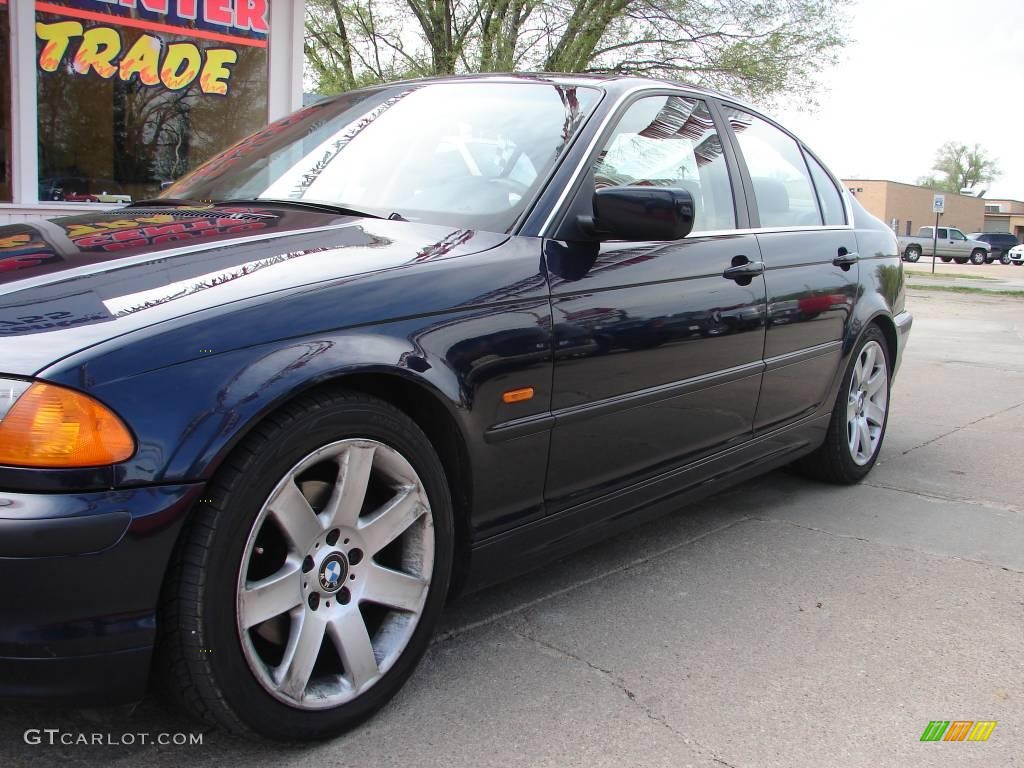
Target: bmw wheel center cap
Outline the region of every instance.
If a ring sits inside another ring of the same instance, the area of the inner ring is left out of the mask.
[[[335,592],[343,585],[348,574],[348,562],[342,554],[335,552],[323,559],[319,572],[319,582],[323,591],[331,593]]]

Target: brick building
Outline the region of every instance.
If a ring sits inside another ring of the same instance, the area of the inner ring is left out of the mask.
[[[894,228],[897,233],[903,235],[916,233],[920,227],[934,225],[933,197],[937,190],[888,180],[844,179],[843,183],[867,210]],[[945,192],[945,212],[941,218],[941,225],[956,227],[967,233],[982,231],[986,221],[986,204],[993,202],[970,196]]]

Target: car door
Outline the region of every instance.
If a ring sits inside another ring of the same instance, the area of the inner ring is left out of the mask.
[[[934,230],[936,251],[939,256],[954,257],[962,255],[957,250],[949,235],[948,229],[944,227],[939,227]]]
[[[734,159],[724,153],[719,130],[705,100],[674,92],[641,94],[622,107],[586,158],[576,187],[551,238],[545,241],[545,261],[549,277],[556,351],[552,391],[554,420],[545,497],[549,512],[555,512],[667,472],[710,452],[749,439],[761,380],[765,294],[756,237],[737,231],[738,220],[732,179],[736,178]],[[592,199],[596,188],[619,185],[685,188],[693,195],[696,211],[694,231],[682,240],[667,242],[598,242],[578,238],[577,217],[593,214]]]
[[[951,228],[948,231],[950,247],[955,251],[954,255],[963,258],[971,256],[972,248],[965,235],[957,229]]]
[[[765,269],[767,297],[767,325],[764,351],[765,373],[754,423],[755,433],[766,431],[815,413],[826,397],[842,356],[842,343],[849,330],[858,284],[858,258],[856,237],[837,182],[795,138],[770,121],[735,105],[723,105],[749,194],[751,221],[758,229],[757,237]]]

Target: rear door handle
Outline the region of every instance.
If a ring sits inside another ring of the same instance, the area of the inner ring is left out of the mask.
[[[859,254],[855,252],[848,252],[844,249],[840,249],[839,253],[833,260],[833,265],[842,267],[845,266],[850,266],[857,262]]]
[[[765,271],[765,266],[763,262],[756,261],[754,262],[748,262],[730,267],[724,270],[723,277],[727,279],[740,280],[753,277],[761,274]]]

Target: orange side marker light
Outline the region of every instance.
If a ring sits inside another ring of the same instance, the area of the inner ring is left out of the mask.
[[[530,400],[534,397],[534,387],[524,387],[506,391],[502,394],[502,399],[504,403],[509,404]]]

